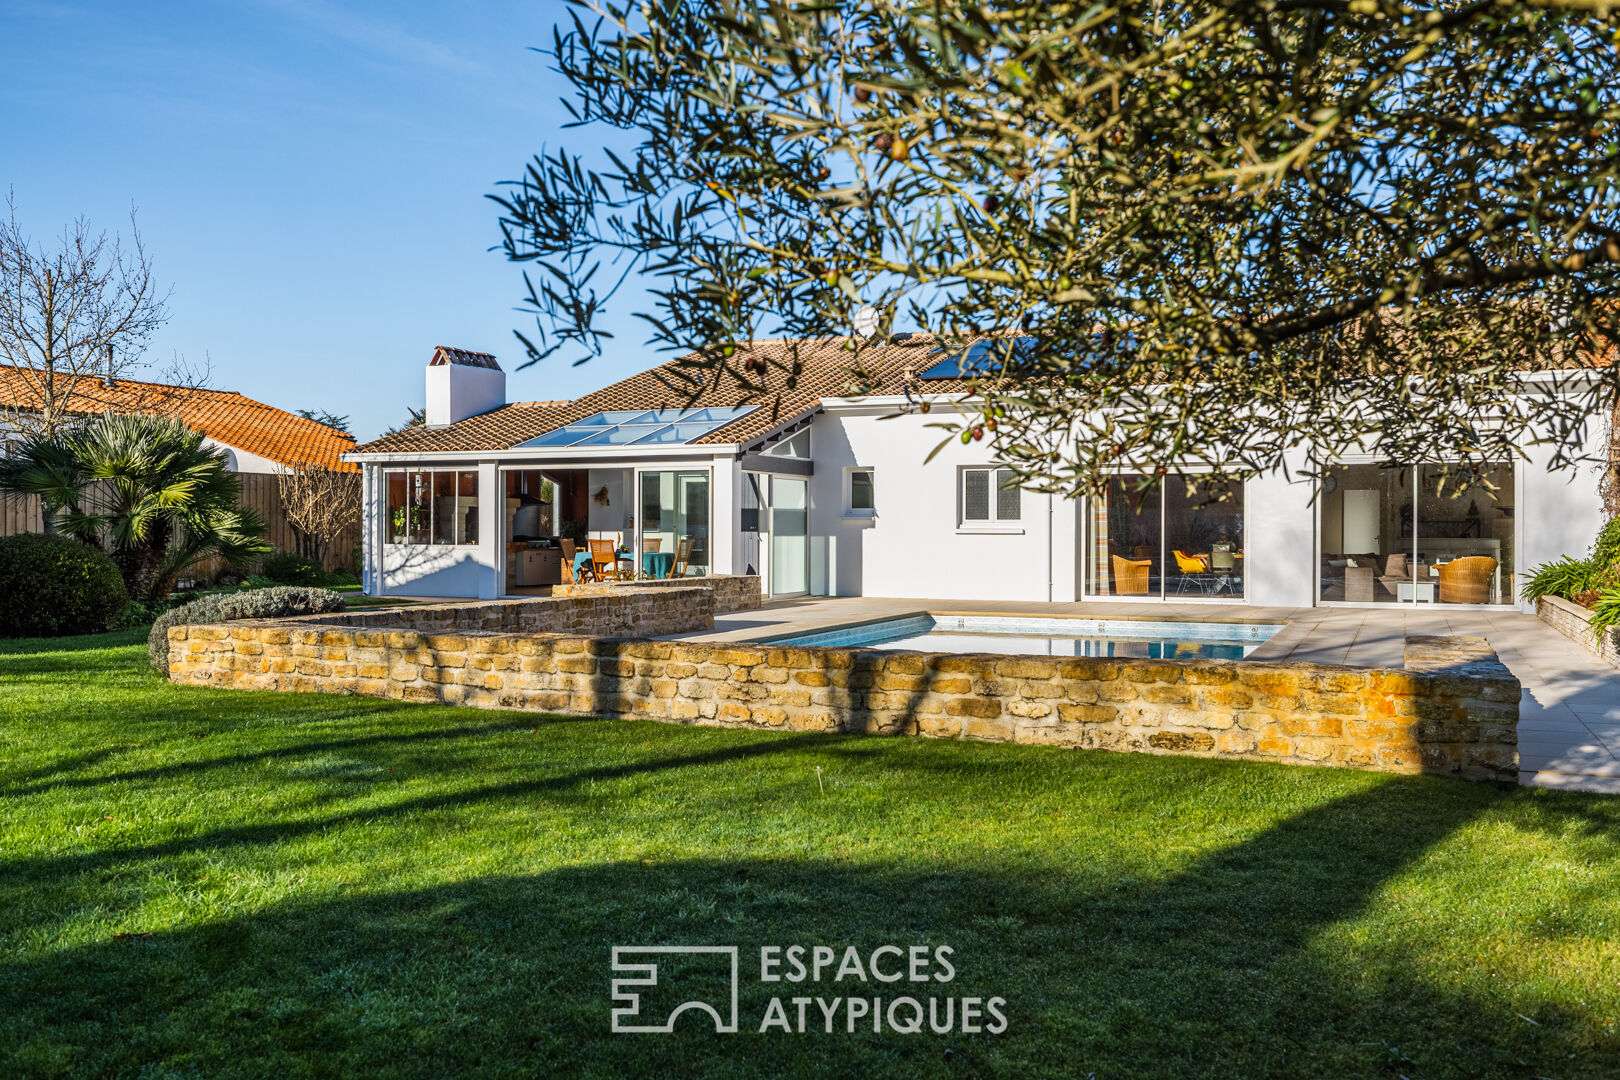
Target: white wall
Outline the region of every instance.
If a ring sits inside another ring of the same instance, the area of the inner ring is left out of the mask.
[[[1287,468],[1248,480],[1245,491],[1245,557],[1246,599],[1249,604],[1306,607],[1315,605],[1320,589],[1316,534],[1316,508],[1312,501],[1315,486],[1292,471],[1305,467],[1309,458],[1303,449],[1286,454]]]
[[[424,423],[430,427],[452,424],[469,417],[482,414],[505,404],[506,376],[502,370],[455,364],[430,365],[426,368],[425,383],[426,388]]]
[[[382,593],[411,596],[478,597],[491,595],[494,569],[481,555],[482,545],[445,546],[441,545],[383,545],[382,550]]]
[[[638,511],[635,504],[633,473],[623,469],[590,469],[588,473],[588,529],[591,538],[617,540],[621,534],[631,533],[625,522],[634,518]],[[607,490],[607,505],[603,506],[596,497],[605,486]],[[626,543],[632,538],[625,535]]]
[[[1515,571],[1514,596],[1518,596],[1525,574],[1538,565],[1569,555],[1579,558],[1587,554],[1605,520],[1599,491],[1600,468],[1589,465],[1549,472],[1552,449],[1547,446],[1527,446],[1528,462],[1516,462],[1516,506],[1518,546],[1513,562]],[[1607,457],[1605,423],[1596,418],[1587,424],[1583,439],[1587,454],[1603,461]],[[1522,605],[1526,611],[1534,609],[1529,605]]]
[[[943,434],[926,426],[929,418],[918,415],[882,420],[883,413],[829,412],[815,418],[811,437],[815,471],[811,479],[812,586],[819,570],[823,587],[835,594],[940,599],[1074,600],[1075,504],[1054,499],[1049,563],[1047,496],[1024,492],[1017,532],[979,533],[958,529],[958,467],[995,463],[987,443],[951,443],[929,463],[924,462]],[[856,465],[874,468],[875,519],[845,519],[844,468]]]

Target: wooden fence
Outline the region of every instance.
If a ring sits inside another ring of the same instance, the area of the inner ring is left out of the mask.
[[[266,539],[276,551],[298,551],[296,535],[281,506],[278,477],[271,474],[237,473],[241,486],[240,504],[255,511],[268,524]],[[15,498],[0,495],[0,536],[43,531],[44,524],[38,497]],[[360,543],[360,528],[356,525],[347,530],[328,550],[324,565],[327,570],[355,566],[354,548]],[[209,560],[198,565],[188,576],[210,579],[226,568],[217,560]]]

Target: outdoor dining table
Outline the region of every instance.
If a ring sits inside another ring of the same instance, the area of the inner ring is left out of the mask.
[[[645,552],[642,556],[643,572],[649,577],[659,579],[667,578],[671,575],[675,560],[675,554],[671,552]]]

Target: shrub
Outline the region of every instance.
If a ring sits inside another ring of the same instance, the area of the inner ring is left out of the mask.
[[[58,534],[20,534],[0,539],[0,637],[59,636],[103,631],[128,602],[128,595],[118,569],[105,553],[87,544]]]
[[[338,594],[321,589],[282,586],[206,596],[176,608],[160,617],[153,623],[148,642],[149,660],[157,671],[167,674],[169,658],[168,629],[173,626],[206,624],[246,619],[264,619],[345,611],[344,599]]]
[[[1620,516],[1606,523],[1594,543],[1589,562],[1595,570],[1601,573],[1611,571],[1616,561],[1620,559]]]
[[[297,554],[284,552],[269,556],[264,560],[259,573],[249,578],[249,582],[268,581],[276,584],[312,586],[331,586],[357,583],[359,579],[352,570],[344,569],[326,571]]]
[[[298,554],[290,552],[278,552],[264,558],[258,574],[278,584],[312,586],[324,584],[325,574],[320,568]]]
[[[1611,635],[1620,625],[1620,589],[1611,588],[1601,593],[1594,604],[1588,623],[1588,629],[1593,636],[1601,640]]]
[[[151,601],[131,600],[122,611],[109,622],[109,629],[129,629],[149,625],[175,606],[165,601]]]
[[[1594,588],[1599,578],[1598,568],[1590,561],[1565,556],[1559,560],[1533,568],[1522,590],[1523,599],[1533,603],[1547,596],[1555,596],[1567,599],[1572,599]]]

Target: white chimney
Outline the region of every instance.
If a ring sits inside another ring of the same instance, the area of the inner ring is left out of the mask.
[[[493,355],[444,346],[438,346],[426,369],[425,424],[430,427],[448,425],[498,408],[506,403],[506,377]]]

